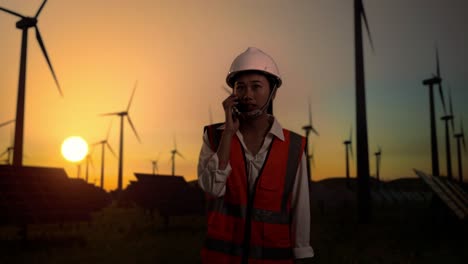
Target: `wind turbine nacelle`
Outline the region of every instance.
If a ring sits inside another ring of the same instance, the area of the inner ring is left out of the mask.
[[[37,22],[37,20],[36,18],[26,17],[24,18],[23,18],[15,24],[18,29],[25,29],[36,26]]]
[[[435,76],[429,79],[423,80],[423,85],[432,85],[441,83],[442,79],[439,77]]]

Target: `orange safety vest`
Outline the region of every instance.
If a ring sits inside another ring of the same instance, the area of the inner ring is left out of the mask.
[[[292,250],[291,217],[291,195],[299,163],[305,147],[305,138],[284,128],[285,142],[274,137],[270,145],[266,159],[255,182],[253,192],[249,191],[247,168],[244,150],[236,135],[231,142],[230,163],[233,170],[227,179],[225,196],[219,197],[214,197],[207,194],[207,216],[208,220],[206,240],[201,253],[202,262],[206,264],[238,264],[242,263],[259,264],[292,264],[294,259]],[[222,131],[217,128],[218,124],[205,127],[213,151],[217,150]]]

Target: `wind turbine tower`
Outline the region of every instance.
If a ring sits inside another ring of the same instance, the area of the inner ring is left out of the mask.
[[[371,201],[369,181],[369,170],[368,141],[366,109],[365,84],[362,31],[362,20],[364,20],[370,42],[373,50],[372,38],[370,33],[366,15],[363,5],[362,0],[354,0],[354,22],[355,44],[355,66],[356,88],[356,127],[357,140],[356,144],[357,148],[357,178],[358,186],[357,190],[358,212],[358,219],[360,223],[369,223],[371,218]]]
[[[350,134],[349,139],[344,141],[343,143],[345,146],[345,154],[346,172],[346,183],[349,189],[350,185],[350,181],[349,164],[349,154],[351,154],[351,158],[353,157],[352,138],[352,127],[350,130]]]
[[[449,124],[449,120],[451,125],[452,131],[454,131],[454,119],[452,103],[450,91],[450,88],[449,91],[449,109],[450,113],[443,116],[440,118],[445,122],[445,126],[446,152],[447,174],[448,180],[453,178],[452,170],[451,155],[451,143],[450,145],[451,134]]]
[[[11,165],[11,158],[13,149],[12,145],[8,146],[5,151],[0,154],[0,157],[4,156],[6,153],[7,157],[4,161],[7,163],[5,164]],[[10,121],[5,121],[7,122],[0,123],[0,128],[8,125],[9,124],[14,122],[16,120],[8,120]],[[13,140],[13,137],[12,138]]]
[[[160,154],[158,154],[158,158],[154,160],[151,160],[152,164],[152,171],[153,175],[156,175],[156,173],[158,170],[158,165]]]
[[[376,156],[376,177],[377,181],[380,181],[380,170],[381,158],[382,150],[381,152],[381,148],[379,145],[378,150],[378,151],[373,154]]]
[[[310,99],[309,97],[308,104],[309,124],[306,125],[301,128],[305,131],[306,139],[306,145],[305,152],[307,159],[307,169],[309,180],[310,181],[312,181],[312,173],[310,163],[310,158],[313,156],[308,153],[310,153],[309,148],[309,135],[311,131],[318,136],[319,135],[315,128],[314,128],[312,124],[312,120],[311,107]]]
[[[27,17],[15,12],[2,7],[0,7],[0,10],[15,16],[22,18],[16,23],[16,27],[22,31],[21,53],[20,58],[20,64],[17,101],[16,117],[14,142],[13,161],[13,166],[22,166],[22,165],[24,130],[24,121],[25,99],[26,77],[27,52],[28,40],[28,29],[34,27],[36,34],[36,38],[50,69],[61,96],[63,96],[58,80],[54,71],[37,25],[38,21],[38,17],[46,4],[47,0],[44,0],[34,17]]]
[[[93,144],[93,146],[100,144],[101,146],[101,167],[100,184],[100,188],[104,190],[104,172],[105,154],[105,147],[107,146],[109,150],[110,150],[114,157],[116,157],[116,155],[114,151],[108,142],[111,126],[112,122],[109,126],[106,138],[105,139],[100,141]]]
[[[465,138],[463,128],[463,123],[461,118],[460,120],[460,129],[461,129],[460,133],[455,134],[454,137],[456,138],[457,144],[457,150],[458,162],[459,182],[462,183],[463,183],[463,179],[462,160],[462,155],[460,146],[461,144],[459,143],[462,143],[465,155],[467,151],[466,148]]]
[[[423,80],[423,85],[428,86],[429,88],[430,123],[431,143],[431,148],[432,170],[432,176],[440,176],[439,162],[438,155],[437,132],[436,128],[435,115],[434,95],[433,86],[438,85],[444,111],[446,114],[443,92],[441,82],[439,62],[438,51],[436,47],[436,57],[437,75],[435,75],[431,78]]]
[[[124,126],[124,118],[126,117],[136,137],[141,144],[141,141],[139,136],[133,124],[129,115],[129,111],[135,91],[137,86],[137,82],[136,82],[128,105],[126,110],[121,112],[117,112],[104,114],[101,115],[116,115],[120,117],[120,139],[119,156],[118,177],[118,185],[117,190],[119,193],[122,191],[123,183],[123,148]]]
[[[174,138],[174,149],[172,150],[171,151],[172,170],[172,176],[175,176],[175,155],[177,155],[181,157],[182,158],[184,158],[182,154],[177,150],[177,147],[175,137]]]

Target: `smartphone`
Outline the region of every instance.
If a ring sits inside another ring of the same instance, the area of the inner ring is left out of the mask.
[[[246,113],[248,111],[245,104],[242,104],[239,99],[236,99],[237,105],[233,106],[232,111],[234,119],[235,118],[239,117],[242,113]]]
[[[233,118],[238,118],[241,114],[241,112],[237,106],[233,106],[232,111]],[[236,100],[237,103],[240,100]]]

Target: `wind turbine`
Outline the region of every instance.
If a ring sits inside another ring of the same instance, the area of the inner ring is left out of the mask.
[[[118,178],[118,189],[117,187],[118,192],[122,192],[123,178],[122,174],[123,168],[123,145],[124,121],[124,117],[127,117],[127,119],[136,137],[141,144],[141,141],[139,136],[131,120],[129,115],[129,111],[135,91],[137,86],[137,82],[135,82],[135,85],[128,105],[126,110],[125,111],[110,113],[102,114],[103,116],[110,115],[115,115],[120,116],[120,140],[119,157]]]
[[[91,156],[94,149],[91,152],[86,155],[86,163],[85,180],[87,184],[88,182],[89,170],[89,166],[91,163],[91,165],[94,169],[93,159],[92,161],[92,156]]]
[[[7,157],[4,161],[3,159],[2,162],[6,162],[6,164],[10,165],[11,163],[11,159],[13,148],[14,147],[10,146],[9,147],[8,146],[4,152],[0,153],[0,157],[3,157],[6,153]]]
[[[315,161],[314,148],[312,144],[311,151],[310,155],[308,155],[308,160],[310,160],[311,164],[312,165],[310,166],[315,168]]]
[[[449,94],[449,109],[450,113],[443,116],[440,118],[445,122],[445,126],[446,152],[447,174],[448,179],[452,179],[453,177],[452,171],[451,156],[451,152],[450,135],[451,135],[448,122],[450,121],[452,131],[454,131],[454,119],[452,103],[450,89],[448,90]]]
[[[350,187],[350,182],[349,163],[349,153],[351,154],[351,158],[353,158],[352,138],[352,128],[351,126],[349,139],[344,141],[343,143],[345,146],[345,153],[346,171],[346,182],[348,187]]]
[[[354,20],[355,42],[355,66],[356,88],[356,114],[357,154],[357,183],[358,216],[359,222],[364,223],[370,222],[371,214],[371,201],[369,181],[369,168],[368,145],[367,120],[366,113],[365,83],[364,70],[363,45],[362,30],[362,20],[364,20],[365,25],[372,49],[374,49],[365,11],[363,5],[362,0],[354,0]]]
[[[153,175],[156,175],[156,171],[158,171],[158,163],[160,155],[160,154],[159,152],[158,157],[156,160],[151,160],[152,164],[152,171]]]
[[[309,113],[308,111],[309,117],[309,124],[306,125],[301,128],[305,131],[306,139],[306,145],[305,152],[307,159],[307,169],[309,181],[312,181],[312,174],[310,165],[309,148],[309,135],[311,131],[318,136],[319,136],[318,132],[316,130],[312,125],[312,118],[311,109],[310,98],[309,96],[308,103],[308,107]]]
[[[22,165],[24,130],[24,117],[25,99],[26,77],[27,48],[28,40],[28,29],[34,27],[36,34],[36,38],[50,69],[61,96],[63,96],[62,91],[48,55],[39,30],[37,25],[38,21],[38,17],[47,1],[48,0],[44,0],[34,17],[27,17],[13,11],[0,7],[0,10],[15,16],[22,18],[16,23],[16,27],[22,31],[21,55],[20,60],[20,65],[18,89],[17,105],[14,144],[13,159],[13,166],[22,166]]]
[[[463,177],[462,162],[462,158],[460,146],[460,141],[462,143],[465,155],[467,153],[465,139],[463,127],[463,123],[461,117],[460,119],[460,133],[455,134],[454,136],[456,139],[457,143],[457,147],[458,165],[459,179],[460,183],[463,183]]]
[[[11,159],[13,148],[13,144],[8,147],[7,147],[5,151],[0,154],[0,157],[4,156],[6,153],[7,157],[4,161],[9,165],[11,164]],[[12,119],[14,120],[5,121],[7,122],[0,123],[0,127],[7,126],[9,124],[14,122],[16,120]],[[13,140],[13,137],[12,138]]]
[[[380,146],[378,146],[378,151],[373,154],[376,156],[376,177],[377,181],[380,181],[380,171],[381,157],[382,151]]]
[[[110,123],[107,133],[107,135],[105,139],[100,141],[93,144],[93,146],[100,144],[101,146],[101,169],[100,184],[100,188],[103,189],[104,189],[104,169],[105,155],[105,151],[106,145],[111,152],[114,156],[115,158],[116,156],[116,155],[114,151],[110,145],[108,141],[109,136],[112,123]]]
[[[176,141],[175,136],[174,139],[174,149],[172,150],[171,151],[172,170],[172,176],[176,175],[175,174],[175,156],[176,154],[180,156],[180,157],[184,159],[183,155],[177,150]]]
[[[432,176],[438,176],[440,175],[438,154],[437,133],[435,119],[434,93],[433,89],[434,85],[438,85],[444,111],[446,114],[443,92],[441,82],[439,61],[438,50],[436,46],[436,59],[437,75],[433,75],[433,77],[428,79],[423,80],[423,85],[427,85],[429,88],[429,95],[430,117],[431,144],[432,171]]]

